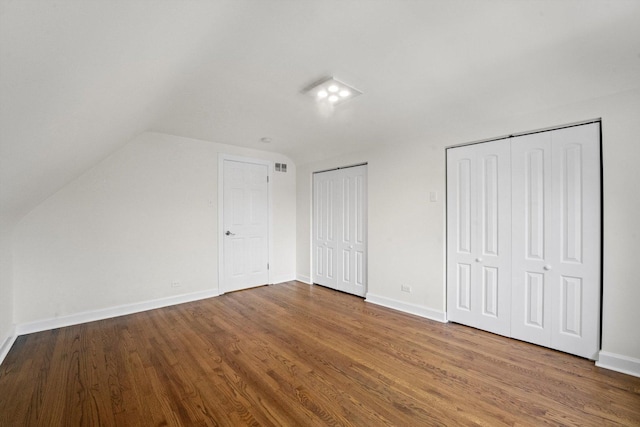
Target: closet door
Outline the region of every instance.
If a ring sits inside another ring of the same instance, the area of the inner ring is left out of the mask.
[[[551,132],[544,132],[515,138],[512,148],[513,181],[512,208],[513,261],[512,300],[513,315],[512,337],[540,345],[551,346],[552,293],[549,287],[552,281],[550,267],[555,255],[554,236],[552,232],[553,225],[551,153]]]
[[[313,236],[312,244],[314,256],[313,263],[313,282],[322,285],[360,296],[364,296],[366,292],[367,274],[367,200],[366,165],[323,172],[314,174],[314,199]]]
[[[367,209],[366,166],[356,166],[335,171],[340,188],[341,204],[337,210],[341,217],[338,222],[341,227],[338,233],[338,267],[337,290],[365,297],[366,289],[367,256]]]
[[[510,145],[507,139],[486,144],[479,144],[449,149],[447,153],[447,312],[449,320],[508,336],[510,332],[510,281],[511,277],[510,264],[511,225],[510,200],[511,187],[510,156]]]
[[[513,193],[513,315],[512,333],[513,337],[592,359],[596,358],[599,348],[600,322],[600,269],[601,261],[600,246],[600,127],[595,123],[515,138],[512,145]]]
[[[327,172],[314,174],[313,179],[313,237],[312,241],[313,261],[313,282],[322,285],[332,288],[337,288],[337,234],[340,227],[338,223],[340,217],[336,218],[337,206],[340,202],[339,185],[334,175]]]

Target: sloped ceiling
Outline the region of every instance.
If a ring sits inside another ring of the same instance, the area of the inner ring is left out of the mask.
[[[373,145],[425,139],[436,129],[445,129],[460,123],[476,123],[599,97],[640,87],[640,4],[637,0],[567,1],[403,1],[257,0],[253,1],[107,0],[0,0],[0,214],[9,217],[18,217],[141,132],[149,130],[284,153],[300,164]],[[328,114],[300,91],[310,82],[332,74],[365,93]],[[273,139],[271,145],[259,142],[265,136]]]

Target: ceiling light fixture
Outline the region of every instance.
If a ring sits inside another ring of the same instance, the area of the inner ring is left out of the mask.
[[[361,94],[362,92],[332,77],[328,77],[315,82],[305,88],[303,92],[315,98],[318,103],[327,104],[331,106],[337,105],[345,101]]]

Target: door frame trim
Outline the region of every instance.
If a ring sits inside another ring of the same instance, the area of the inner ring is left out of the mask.
[[[267,197],[268,201],[267,214],[268,218],[267,235],[267,248],[268,252],[267,256],[269,267],[273,265],[272,255],[273,253],[273,242],[271,236],[273,235],[272,194],[272,180],[271,176],[273,162],[269,160],[219,153],[218,156],[218,211],[217,215],[218,219],[217,235],[218,245],[218,293],[221,295],[226,292],[223,285],[224,245],[224,161],[232,161],[263,165],[267,166]],[[271,284],[272,279],[271,268],[267,269],[267,284]]]
[[[456,144],[446,146],[445,151],[451,148],[455,148],[472,145],[487,143],[499,140],[534,134],[558,130],[562,129],[595,123],[599,123],[602,127],[602,118],[595,118],[587,120],[560,125],[551,126],[534,130],[513,133],[501,136]]]

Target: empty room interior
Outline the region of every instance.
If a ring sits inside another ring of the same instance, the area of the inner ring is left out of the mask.
[[[74,425],[640,425],[640,279],[632,253],[640,238],[640,4],[637,0],[482,1],[458,0],[303,0],[164,0],[160,1],[0,0],[0,425]]]

